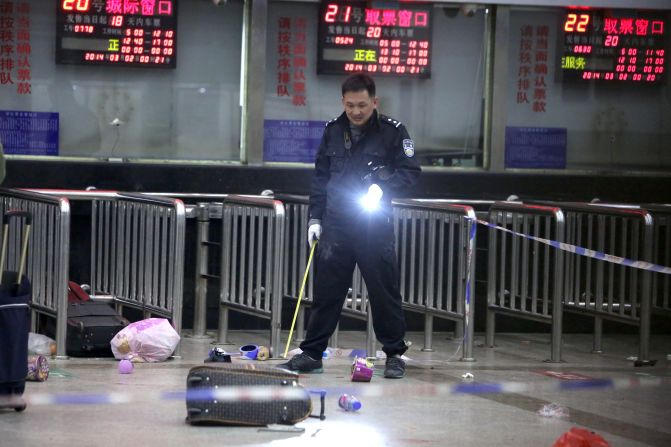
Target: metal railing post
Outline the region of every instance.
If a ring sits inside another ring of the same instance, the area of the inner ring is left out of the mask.
[[[206,320],[207,302],[208,278],[209,236],[210,221],[209,214],[209,205],[206,203],[198,202],[196,211],[197,219],[197,233],[196,237],[197,241],[195,274],[194,320],[193,333],[193,338],[208,338],[206,334]]]

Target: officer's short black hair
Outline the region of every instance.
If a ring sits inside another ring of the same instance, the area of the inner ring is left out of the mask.
[[[368,75],[363,73],[358,73],[350,76],[343,82],[342,87],[342,93],[343,97],[347,92],[358,92],[364,90],[366,90],[371,98],[375,96],[376,92],[376,88],[374,80]]]

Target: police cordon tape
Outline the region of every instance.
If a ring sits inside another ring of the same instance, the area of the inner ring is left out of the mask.
[[[671,267],[664,266],[644,261],[630,259],[612,255],[570,244],[542,238],[521,233],[502,227],[480,219],[476,219],[477,223],[488,227],[496,229],[521,237],[535,241],[572,253],[587,257],[605,261],[616,264],[659,273],[671,274]]]
[[[28,405],[94,405],[125,404],[152,401],[184,401],[187,397],[191,400],[216,400],[222,402],[250,401],[301,400],[305,398],[305,392],[318,393],[329,393],[338,396],[344,393],[355,394],[359,397],[372,397],[414,395],[434,396],[458,394],[503,394],[533,392],[553,392],[599,390],[618,390],[671,385],[671,377],[637,377],[635,378],[610,378],[538,383],[516,382],[489,383],[467,382],[455,384],[429,384],[400,386],[366,385],[358,386],[325,388],[314,390],[289,387],[267,386],[241,386],[221,387],[216,389],[146,393],[63,393],[57,394],[29,393],[23,396]],[[6,398],[0,399],[0,406],[10,401]]]

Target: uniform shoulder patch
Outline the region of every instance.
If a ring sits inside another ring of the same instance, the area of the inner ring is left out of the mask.
[[[402,142],[403,149],[406,156],[410,158],[414,156],[415,149],[414,148],[414,143],[412,139],[403,139]]]
[[[326,122],[325,127],[327,127],[333,124],[337,121],[338,117],[336,117]]]
[[[399,121],[385,115],[380,115],[380,121],[387,124],[397,128],[401,126],[402,123]]]

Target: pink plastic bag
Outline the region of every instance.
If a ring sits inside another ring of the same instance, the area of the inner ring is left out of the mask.
[[[111,341],[111,349],[116,359],[128,359],[134,362],[157,362],[166,360],[173,352],[180,340],[180,337],[171,325],[167,319],[159,318],[151,318],[135,322],[130,324],[120,331],[115,336]]]

